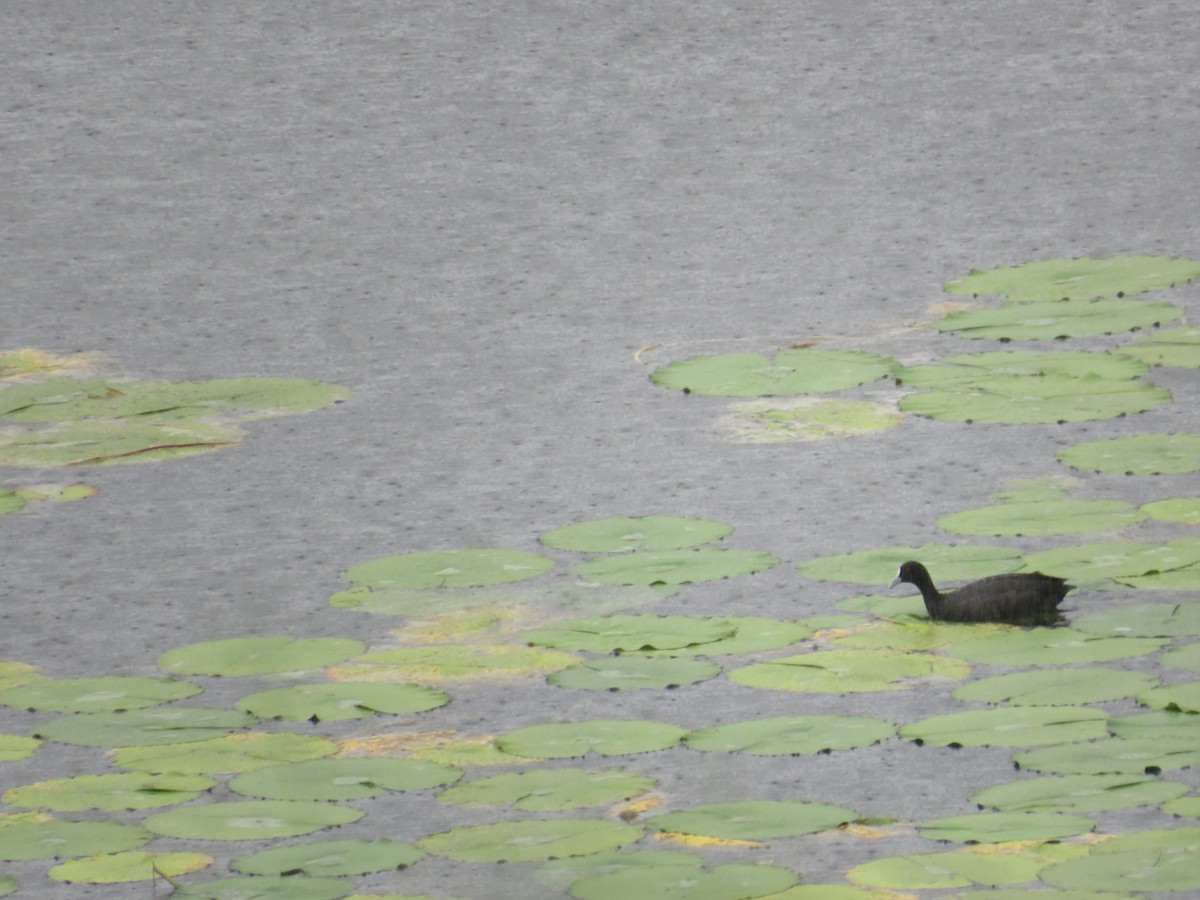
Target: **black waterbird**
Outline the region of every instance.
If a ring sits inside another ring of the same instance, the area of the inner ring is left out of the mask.
[[[920,590],[930,619],[963,622],[997,622],[1015,624],[1055,624],[1062,619],[1057,607],[1072,588],[1064,579],[1039,573],[1006,573],[986,577],[945,593],[939,592],[924,565],[913,560],[902,564],[896,577],[888,587],[893,587],[899,583],[911,583]]]

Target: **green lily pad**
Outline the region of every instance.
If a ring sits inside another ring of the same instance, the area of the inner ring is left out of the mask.
[[[0,734],[0,762],[15,761],[27,758],[40,746],[41,741],[35,738],[15,735]]]
[[[683,686],[707,680],[719,674],[722,668],[717,664],[702,660],[625,655],[588,661],[581,665],[571,667],[548,677],[547,682],[561,687],[577,689],[616,691],[620,690],[659,689]]]
[[[536,577],[553,568],[553,561],[543,555],[515,550],[463,548],[458,550],[414,552],[378,558],[351,567],[342,575],[347,581],[374,588],[401,588],[466,587],[516,582]]]
[[[431,835],[418,842],[421,848],[432,854],[465,861],[501,861],[512,862],[553,859],[560,857],[584,855],[612,850],[638,840],[644,831],[639,827],[620,822],[594,819],[554,819],[515,821],[455,828],[447,832]]]
[[[728,536],[733,531],[732,526],[712,520],[679,516],[617,516],[569,525],[543,533],[540,539],[545,546],[560,549],[587,552],[620,552],[636,550],[675,550],[713,542]]]
[[[163,876],[175,877],[200,870],[212,864],[214,859],[207,854],[192,852],[166,852],[127,851],[123,852],[99,854],[67,861],[51,868],[49,872],[50,877],[60,881],[82,884],[105,884],[152,881]]]
[[[964,711],[931,717],[901,726],[900,733],[902,737],[937,746],[1027,746],[1093,739],[1105,735],[1107,716],[1103,711],[1084,707],[1058,706],[1053,707],[1023,706]]]
[[[1200,525],[1200,497],[1187,497],[1185,498],[1172,498],[1145,504],[1140,507],[1141,512],[1156,520],[1196,525]]]
[[[158,665],[165,670],[182,674],[236,676],[270,674],[306,670],[337,663],[363,652],[364,646],[360,641],[339,637],[297,638],[282,636],[253,636],[193,643],[164,653],[158,658]]]
[[[1137,832],[1121,835],[1095,846],[1087,856],[1049,865],[1038,874],[1042,881],[1053,886],[1077,889],[1151,891],[1179,891],[1200,889],[1200,868],[1195,863],[1200,850],[1200,828],[1193,827]]]
[[[1076,444],[1060,451],[1056,457],[1064,464],[1080,470],[1111,473],[1154,474],[1192,472],[1200,470],[1200,434],[1188,433],[1158,433],[1156,434],[1131,435]]]
[[[520,728],[498,736],[495,740],[496,746],[506,754],[530,758],[559,758],[582,757],[590,751],[606,756],[639,753],[663,749],[677,745],[687,732],[677,726],[645,720],[621,720],[607,719],[578,722],[551,723]]]
[[[215,450],[240,442],[246,433],[240,427],[226,423],[188,420],[174,420],[166,422],[115,420],[85,420],[63,422],[40,428],[0,427],[0,465],[32,468],[133,463],[186,456]]]
[[[697,872],[703,868],[704,860],[689,853],[657,850],[637,851],[610,851],[549,861],[538,867],[534,874],[538,882],[550,889],[565,894],[571,885],[585,878],[627,870],[657,869],[663,867],[672,867],[682,872]]]
[[[270,848],[235,858],[230,865],[235,871],[259,875],[294,875],[327,876],[356,875],[404,869],[424,858],[425,853],[414,845],[382,837],[372,840],[357,839],[314,841]]]
[[[896,574],[900,565],[907,560],[919,560],[926,564],[939,580],[948,582],[978,578],[1016,569],[1020,564],[1020,552],[996,546],[927,544],[921,547],[899,546],[876,548],[816,558],[795,566],[799,572],[809,578],[886,586]]]
[[[379,713],[396,714],[426,711],[449,703],[449,695],[435,689],[411,684],[362,684],[342,682],[333,683],[293,685],[250,694],[237,701],[237,706],[263,718],[294,720],[330,721],[366,717]]]
[[[73,714],[58,717],[39,725],[39,737],[67,744],[104,747],[160,745],[189,742],[252,725],[258,720],[245,712],[225,709],[193,707],[153,707],[139,710]]]
[[[916,602],[921,610],[919,619],[904,619],[897,621],[874,621],[854,626],[845,635],[829,638],[829,643],[838,647],[870,650],[882,648],[906,651],[938,652],[967,640],[975,640],[985,636],[1008,634],[1013,630],[1012,626],[999,623],[961,623],[937,621],[926,618],[920,596],[916,595]]]
[[[986,848],[971,847],[951,852],[919,854],[901,857],[883,857],[851,868],[847,874],[850,879],[861,884],[907,891],[959,887],[976,884],[990,887],[1007,884],[1018,884],[1034,880],[1045,861],[1031,854],[997,854]]]
[[[39,681],[46,680],[46,676],[36,667],[25,663],[9,661],[0,661],[0,690],[6,690],[10,688]]]
[[[1071,351],[998,350],[948,356],[936,363],[904,367],[897,377],[907,386],[936,389],[985,388],[998,379],[1011,379],[1006,384],[1022,384],[1037,396],[1043,395],[1046,378],[1091,383],[1104,387],[1111,382],[1126,382],[1146,374],[1149,367],[1140,361],[1118,353],[1077,350]]]
[[[201,686],[172,678],[108,676],[102,677],[44,680],[0,691],[0,703],[15,707],[43,711],[68,712],[90,712],[124,710],[142,708],[194,695],[202,691]]]
[[[941,517],[937,522],[939,528],[953,533],[986,536],[1034,536],[1120,529],[1144,519],[1146,515],[1125,502],[1114,500],[1097,500],[1047,499],[1027,502],[1006,502],[964,511]]]
[[[769,553],[734,549],[699,548],[673,551],[642,551],[619,555],[591,559],[577,565],[574,571],[583,578],[604,583],[651,585],[674,585],[712,580],[747,574],[771,568],[779,562],[779,558]]]
[[[653,778],[621,769],[591,771],[580,768],[562,768],[501,774],[463,782],[440,792],[437,796],[440,800],[462,806],[510,806],[516,809],[535,811],[558,810],[611,804],[627,800],[652,788],[655,783]]]
[[[26,504],[26,500],[11,489],[0,489],[0,515],[16,512],[22,509]]]
[[[1034,778],[993,786],[973,794],[971,800],[979,805],[1010,812],[1045,810],[1090,812],[1144,805],[1157,805],[1186,794],[1190,788],[1184,784],[1155,778],[1108,774],[1104,775],[1069,775]]]
[[[1141,692],[1137,696],[1137,700],[1144,705],[1153,708],[1176,710],[1188,713],[1200,713],[1200,681],[1186,683],[1166,685]]]
[[[1086,257],[1035,261],[1013,266],[1001,266],[985,271],[972,269],[970,273],[945,285],[945,290],[952,294],[975,296],[995,294],[1022,301],[1047,301],[1065,298],[1084,299],[1118,297],[1186,283],[1200,275],[1200,261],[1168,256],[1127,255],[1096,259]]]
[[[183,807],[150,815],[142,822],[146,828],[157,834],[184,839],[217,840],[250,840],[303,835],[325,828],[354,822],[364,814],[361,810],[329,803],[273,800],[217,802],[201,806]]]
[[[1142,775],[1149,771],[1166,771],[1200,764],[1200,751],[1194,737],[1167,739],[1155,737],[1124,738],[1116,737],[1086,742],[1042,747],[1018,754],[1013,760],[1019,767],[1047,773],[1096,775],[1109,774]]]
[[[1007,303],[999,307],[966,310],[950,313],[935,324],[939,331],[954,333],[962,337],[1019,340],[1043,339],[1108,334],[1151,327],[1179,318],[1184,311],[1169,303],[1119,299],[1062,299],[1049,301]]]
[[[765,444],[811,442],[847,438],[870,434],[899,425],[905,418],[893,404],[854,399],[814,397],[762,399],[730,403],[728,414],[717,420],[715,428],[726,440],[741,444]]]
[[[811,715],[771,717],[723,724],[699,729],[686,736],[685,744],[695,750],[719,752],[741,752],[753,755],[785,755],[812,754],[873,744],[895,734],[897,729],[890,723],[864,716]]]
[[[779,648],[811,636],[813,629],[806,624],[764,617],[744,616],[720,617],[712,621],[726,625],[735,630],[732,635],[706,643],[677,648],[647,651],[649,656],[688,656],[695,655],[710,656],[749,653]]]
[[[1090,832],[1095,824],[1091,819],[1076,815],[1066,815],[1056,812],[1022,810],[994,813],[975,813],[929,820],[918,825],[920,834],[927,839],[968,843],[997,843],[1013,841],[1054,840]]]
[[[1050,706],[1093,703],[1113,700],[1134,695],[1158,684],[1158,679],[1149,673],[1099,667],[1051,668],[1009,673],[973,680],[954,690],[954,696],[961,700],[979,700],[995,703],[1007,702],[1016,705]]]
[[[318,759],[270,766],[239,774],[230,781],[229,787],[238,793],[271,800],[340,801],[376,796],[388,791],[415,791],[444,786],[461,778],[461,770],[447,764],[404,758],[346,757],[333,759]]]
[[[1164,813],[1177,817],[1200,818],[1200,796],[1187,796],[1163,803],[1161,808]]]
[[[509,677],[545,675],[579,664],[580,660],[573,655],[556,650],[526,647],[478,645],[439,645],[424,647],[403,647],[374,651],[361,655],[351,663],[334,669],[331,674],[341,681],[368,682],[437,682],[467,680],[496,680]]]
[[[1140,656],[1158,650],[1167,640],[1163,638],[1147,638],[1105,637],[1088,633],[1072,628],[1033,628],[1026,630],[1012,630],[1002,634],[961,642],[947,649],[950,655],[973,662],[994,665],[1044,665],[1049,659],[1058,665],[1106,662]]]
[[[629,868],[580,880],[571,885],[570,894],[579,900],[611,900],[622,897],[668,897],[674,900],[741,900],[748,897],[760,897],[782,891],[796,883],[797,877],[793,871],[778,866],[759,864],[727,864],[699,870],[685,870],[675,866]]]
[[[474,609],[487,610],[536,610],[594,614],[610,613],[660,602],[664,596],[661,591],[645,586],[604,585],[578,583],[566,585],[557,583],[551,586],[510,588],[434,588],[430,589],[376,588],[360,585],[332,594],[329,599],[331,606],[374,614],[423,617]]]
[[[1150,365],[1195,368],[1200,367],[1200,327],[1192,326],[1185,326],[1136,336],[1133,344],[1126,344],[1120,348],[1121,352],[1134,357]]]
[[[18,807],[64,811],[96,809],[116,812],[127,809],[145,809],[192,801],[215,785],[215,780],[199,775],[187,775],[170,772],[163,774],[136,773],[128,773],[78,776],[46,780],[9,789],[2,795],[5,802]]]
[[[277,764],[326,757],[337,751],[337,745],[328,738],[314,735],[300,735],[288,732],[274,733],[257,732],[228,734],[206,740],[160,746],[142,746],[120,747],[109,752],[113,762],[124,768],[142,771],[205,774],[219,774],[249,771]]]
[[[806,802],[795,800],[763,800],[702,804],[678,811],[654,815],[645,820],[645,827],[665,833],[679,833],[723,839],[759,841],[825,831],[855,819],[859,816],[851,809],[820,802]]]
[[[1170,668],[1180,668],[1200,672],[1200,641],[1173,647],[1159,655],[1158,664]]]
[[[586,650],[596,652],[643,652],[653,650],[673,650],[705,644],[733,636],[737,629],[726,620],[698,617],[646,615],[598,616],[555,623],[550,627],[524,633],[520,638],[529,644],[569,650]]]
[[[82,856],[131,850],[148,842],[152,836],[145,828],[113,821],[85,821],[37,820],[12,818],[8,821],[0,820],[0,860],[27,860]]]
[[[717,396],[772,396],[835,391],[874,381],[890,373],[894,365],[891,359],[866,352],[807,347],[778,351],[773,360],[756,353],[732,353],[695,357],[674,362],[655,370],[650,377],[653,382],[664,387]]]
[[[960,661],[924,653],[912,653],[882,649],[869,651],[851,650],[816,651],[748,665],[731,671],[728,676],[731,681],[748,686],[776,690],[839,693],[894,690],[906,688],[933,677],[953,679],[965,678],[970,673],[970,666]]]
[[[1136,637],[1165,637],[1200,636],[1200,610],[1195,603],[1189,601],[1178,603],[1150,603],[1136,604],[1089,614],[1076,619],[1073,624],[1076,629],[1092,634],[1107,636]]]
[[[1032,554],[1026,558],[1026,570],[1043,572],[1068,578],[1078,584],[1097,584],[1107,579],[1132,586],[1140,579],[1186,569],[1200,563],[1200,539],[1184,538],[1164,543],[1148,543],[1132,541],[1101,542],[1056,548]]]
[[[181,883],[171,894],[172,900],[337,900],[346,896],[347,882],[340,878],[314,878],[301,875],[282,876],[250,876],[215,879],[191,884]]]

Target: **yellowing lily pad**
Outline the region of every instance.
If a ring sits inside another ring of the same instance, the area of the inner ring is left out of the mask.
[[[715,427],[718,434],[733,443],[748,444],[801,443],[847,438],[871,434],[894,427],[905,419],[895,405],[865,400],[835,398],[801,397],[752,400],[730,404],[728,414],[717,420]]]
[[[398,682],[439,683],[464,680],[496,680],[527,677],[542,677],[580,663],[578,658],[562,651],[530,647],[473,645],[441,645],[425,647],[400,647],[369,652],[344,665],[331,668],[328,673],[331,678],[342,681],[387,683]]]

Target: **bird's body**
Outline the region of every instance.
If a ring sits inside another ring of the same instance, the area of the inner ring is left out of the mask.
[[[919,562],[909,561],[902,564],[890,587],[902,582],[914,584],[921,592],[930,619],[963,622],[998,622],[1016,624],[1052,624],[1060,620],[1058,606],[1073,587],[1063,579],[1038,573],[1007,573],[986,577],[944,594],[937,590],[926,568]]]

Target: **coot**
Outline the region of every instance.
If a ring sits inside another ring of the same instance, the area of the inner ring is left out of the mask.
[[[930,619],[965,622],[997,622],[1015,624],[1053,624],[1061,619],[1057,607],[1073,587],[1063,579],[1038,573],[1007,573],[986,577],[944,594],[938,591],[924,565],[913,560],[902,564],[890,587],[902,582],[913,584],[920,590]]]

